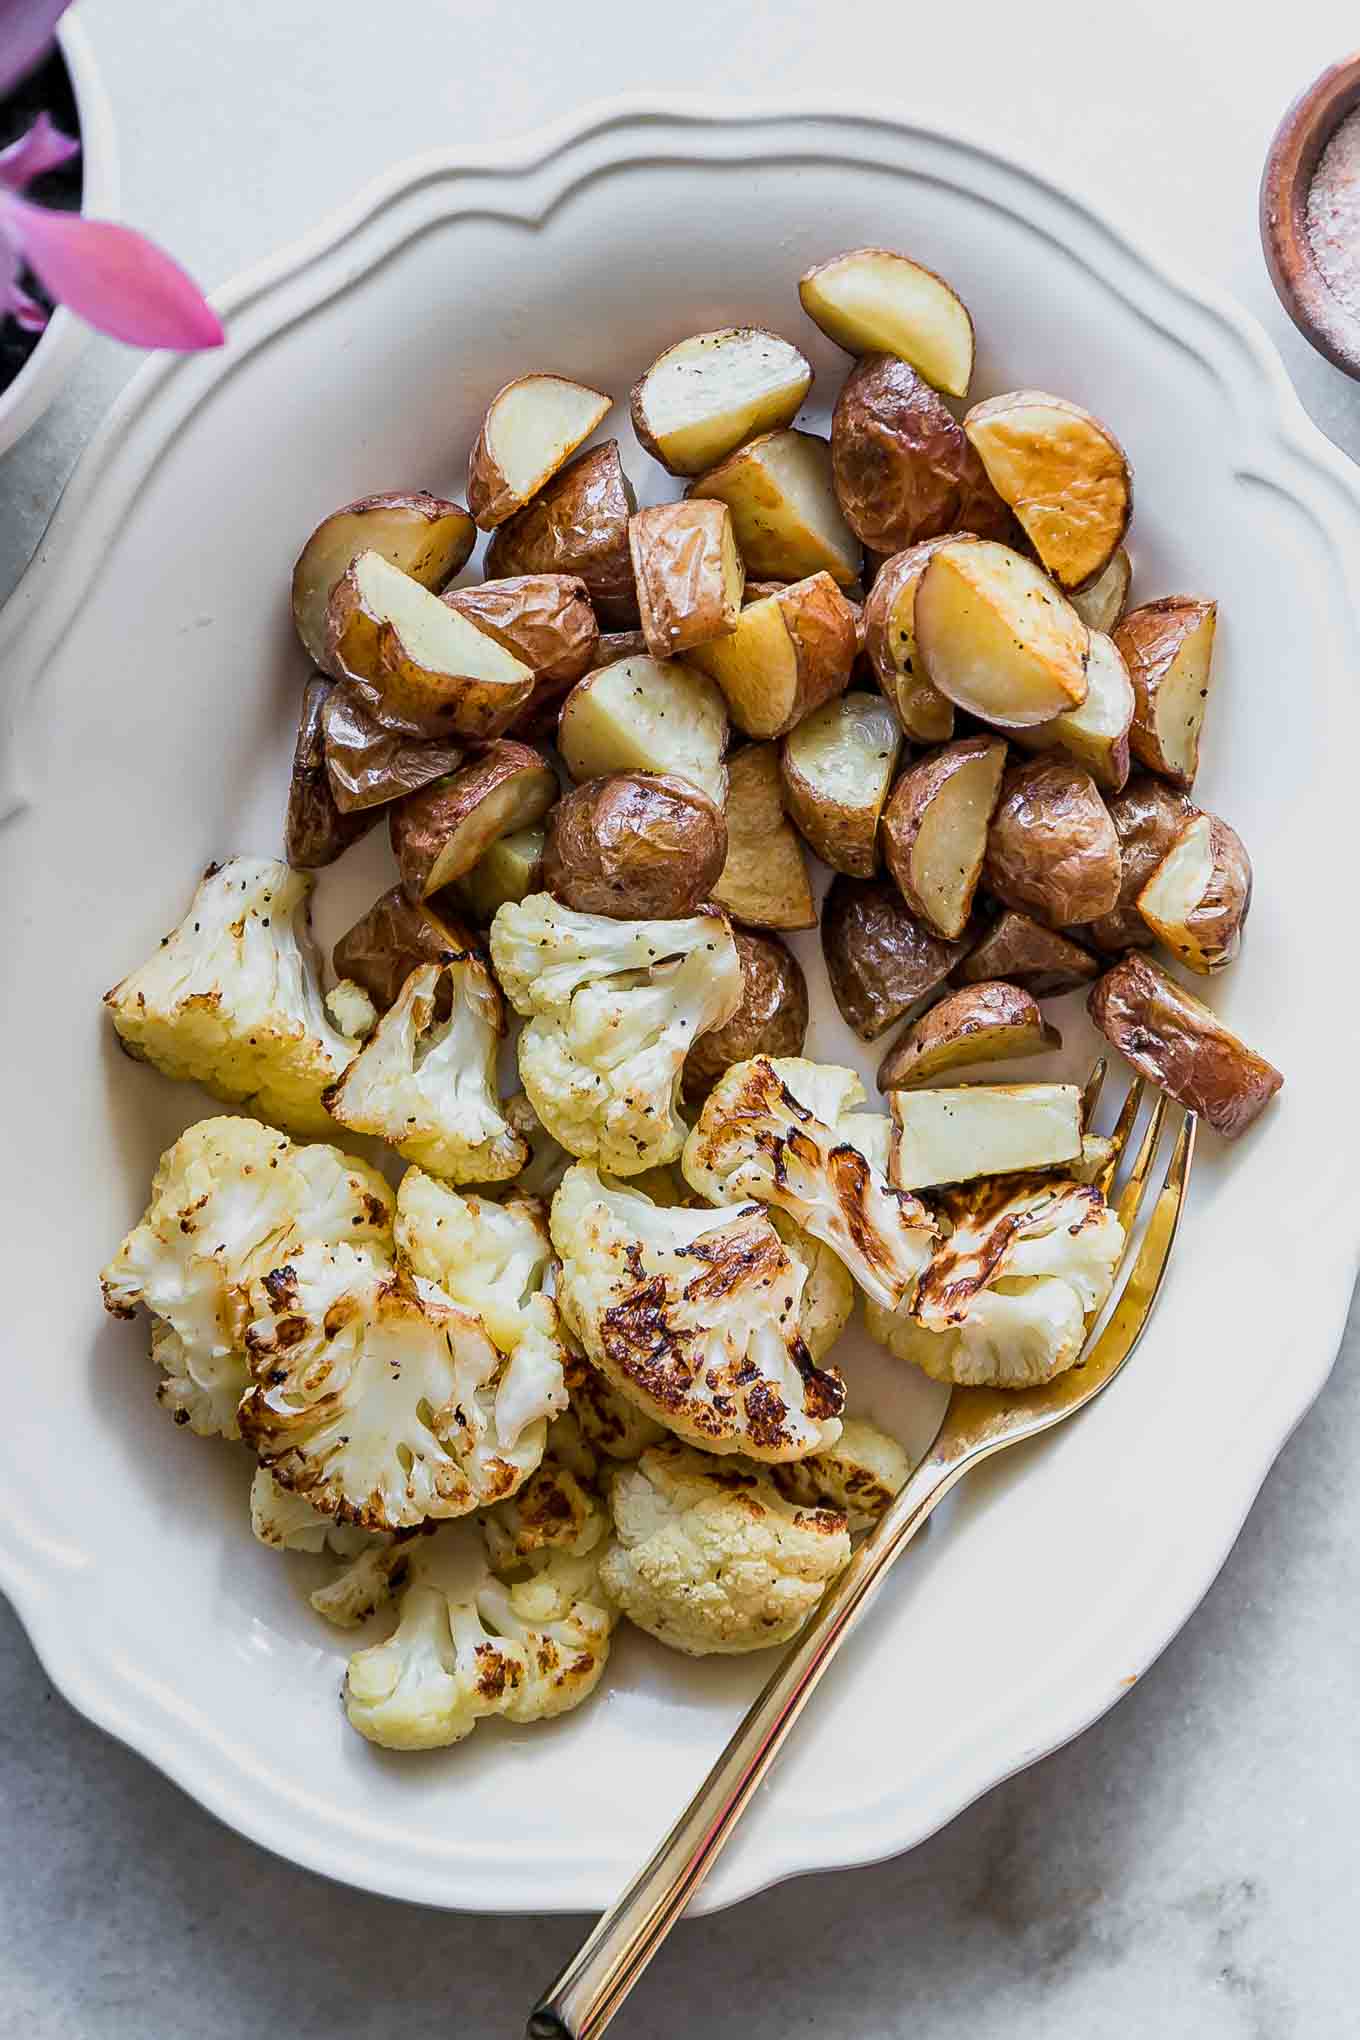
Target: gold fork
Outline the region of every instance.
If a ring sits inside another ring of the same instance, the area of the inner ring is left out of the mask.
[[[530,2015],[527,2040],[593,2040],[605,2030],[716,1860],[818,1683],[878,1584],[945,1495],[981,1460],[1065,1421],[1112,1382],[1137,1345],[1157,1300],[1179,1222],[1195,1146],[1195,1115],[1186,1113],[1127,1280],[1097,1337],[1077,1365],[1043,1387],[1022,1393],[953,1388],[934,1441],[897,1498],[856,1553],[747,1714],[685,1811]],[[1166,1124],[1169,1100],[1160,1093],[1115,1208],[1126,1233],[1126,1259]],[[1112,1136],[1112,1153],[1094,1180],[1108,1199],[1144,1099],[1141,1078],[1128,1092]],[[1087,1126],[1106,1076],[1104,1059],[1097,1063],[1083,1091]]]

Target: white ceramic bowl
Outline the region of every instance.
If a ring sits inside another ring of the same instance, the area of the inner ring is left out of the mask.
[[[79,23],[67,15],[58,26],[57,39],[72,85],[78,111],[82,149],[82,212],[91,217],[114,218],[118,203],[118,165],[111,107],[88,41]],[[18,441],[49,407],[70,376],[91,330],[64,306],[57,306],[41,338],[17,377],[0,395],[0,456]]]
[[[358,1885],[435,1904],[488,1909],[597,1907],[617,1889],[692,1789],[768,1667],[758,1660],[689,1662],[625,1634],[598,1698],[551,1727],[481,1730],[459,1750],[411,1759],[374,1753],[346,1728],[336,1701],[344,1655],[302,1598],[307,1572],[250,1542],[245,1453],[175,1431],[155,1408],[144,1331],[102,1318],[94,1273],[142,1205],[156,1155],[209,1101],[119,1056],[98,998],[181,913],[197,872],[215,855],[276,850],[302,660],[288,625],[287,567],[320,515],[360,493],[408,484],[457,492],[484,401],[513,372],[548,365],[624,394],[643,365],[683,332],[741,320],[776,326],[809,348],[819,376],[811,416],[823,418],[848,364],[800,315],[795,280],[809,261],[862,241],[901,244],[950,276],[972,307],[980,335],[977,394],[1037,383],[1088,404],[1117,427],[1137,467],[1136,594],[1203,589],[1221,599],[1220,661],[1200,795],[1238,825],[1257,862],[1257,896],[1243,957],[1212,994],[1227,1018],[1287,1071],[1284,1095],[1236,1150],[1205,1140],[1177,1260],[1151,1335],[1118,1387],[1066,1431],[964,1483],[889,1583],[702,1896],[716,1906],[793,1872],[865,1860],[909,1846],[1008,1773],[1075,1733],[1126,1691],[1186,1617],[1216,1572],[1273,1457],[1327,1375],[1356,1261],[1355,953],[1339,920],[1354,798],[1360,502],[1353,469],[1305,421],[1268,343],[1235,308],[1174,278],[1080,203],[976,145],[856,111],[757,109],[726,116],[653,104],[606,111],[512,147],[434,156],[395,172],[322,231],[222,295],[232,338],[223,355],[152,362],[137,376],[68,489],[41,555],[0,623],[5,866],[4,1353],[10,1387],[0,1439],[0,1574],[60,1689],[225,1818],[280,1853]],[[861,1339],[844,1350],[853,1400],[910,1430],[933,1391]],[[320,879],[318,920],[333,934],[390,879],[380,831]],[[806,937],[815,1006],[810,1053],[873,1064],[840,1027]],[[674,489],[633,447],[622,404],[612,422],[644,497]],[[1075,1001],[1060,1069],[1083,1070],[1095,1046]]]

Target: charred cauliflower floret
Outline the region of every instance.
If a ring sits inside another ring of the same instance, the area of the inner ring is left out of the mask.
[[[775,1467],[771,1475],[782,1496],[804,1507],[830,1506],[845,1512],[852,1534],[871,1528],[905,1485],[912,1469],[910,1459],[899,1443],[867,1419],[846,1417],[838,1443],[806,1460]]]
[[[496,1087],[497,1046],[505,1030],[503,1001],[483,962],[470,950],[443,964],[422,964],[408,976],[397,999],[338,1082],[327,1090],[323,1102],[334,1119],[350,1130],[383,1138],[406,1158],[456,1182],[495,1182],[515,1176],[529,1156],[528,1143],[512,1130],[501,1108]],[[435,1017],[441,980],[452,995],[448,1018]]]
[[[383,1177],[367,1163],[324,1145],[299,1146],[273,1128],[248,1118],[217,1117],[194,1124],[163,1154],[153,1178],[150,1205],[100,1276],[105,1305],[115,1315],[130,1316],[141,1305],[153,1314],[151,1352],[164,1375],[157,1397],[176,1419],[203,1435],[238,1436],[236,1410],[250,1379],[244,1346],[250,1280],[280,1265],[309,1240],[371,1248],[385,1257],[392,1243],[393,1194]]]
[[[806,1272],[789,1254],[763,1214],[754,1206],[696,1209],[658,1207],[626,1186],[606,1181],[588,1164],[576,1164],[552,1200],[551,1233],[561,1264],[559,1301],[568,1326],[612,1384],[658,1422],[714,1453],[744,1452],[770,1462],[801,1457],[835,1441],[845,1392],[838,1375],[817,1369],[798,1329]]]
[[[519,1070],[525,1092],[547,1131],[569,1151],[618,1176],[630,1176],[672,1160],[682,1149],[688,1129],[678,1110],[683,1061],[697,1036],[729,1019],[740,1003],[743,981],[737,948],[724,918],[716,913],[671,920],[624,921],[573,911],[542,892],[498,909],[489,937],[497,977],[516,1011],[528,1019],[518,1043]]]
[[[629,1619],[665,1644],[692,1655],[745,1652],[788,1641],[817,1609],[827,1585],[849,1561],[850,1543],[845,1514],[833,1507],[803,1507],[783,1497],[766,1471],[742,1460],[719,1461],[670,1439],[611,1476],[610,1495],[616,1538],[600,1565],[604,1591]]]
[[[566,1375],[571,1416],[576,1422],[587,1449],[615,1460],[635,1460],[649,1446],[667,1437],[665,1427],[622,1391],[578,1349],[569,1353]]]
[[[936,1381],[1021,1390],[1048,1381],[1076,1362],[1084,1342],[1086,1318],[1107,1300],[1124,1243],[1123,1228],[1096,1188],[1051,1178],[1011,1178],[980,1182],[940,1196],[939,1207],[948,1231],[918,1289],[914,1307],[887,1313],[871,1303],[865,1312],[868,1331],[898,1357],[912,1361]]]
[[[465,1514],[514,1492],[541,1461],[546,1435],[546,1416],[506,1438],[497,1420],[497,1393],[506,1362],[475,1316],[416,1291],[409,1276],[345,1246],[310,1246],[250,1286],[254,1315],[244,1334],[254,1383],[239,1406],[240,1431],[281,1485],[308,1498],[322,1512],[372,1530],[395,1530]]]
[[[335,1129],[322,1104],[322,1094],[350,1064],[358,1045],[335,1029],[325,1009],[308,930],[311,877],[273,860],[238,857],[207,871],[183,920],[146,962],[105,995],[118,1035],[127,1052],[173,1078],[197,1081],[219,1098],[249,1107],[261,1117],[296,1133],[324,1137]]]
[[[807,1233],[834,1249],[871,1300],[890,1309],[911,1295],[929,1260],[937,1229],[920,1200],[893,1187],[856,1137],[865,1116],[852,1113],[866,1094],[852,1070],[798,1058],[756,1058],[729,1068],[710,1094],[684,1150],[683,1167],[688,1182],[715,1203],[750,1196],[786,1211]]]
[[[254,1476],[250,1496],[251,1528],[257,1540],[275,1550],[333,1554],[345,1562],[333,1577],[308,1596],[313,1609],[338,1627],[356,1627],[388,1601],[405,1576],[409,1555],[408,1542],[385,1533],[373,1533],[321,1514],[305,1497],[282,1488],[265,1467],[258,1467]]]
[[[813,1360],[819,1364],[828,1356],[853,1313],[855,1293],[853,1280],[837,1254],[829,1246],[809,1235],[782,1210],[770,1207],[769,1218],[790,1256],[804,1268],[806,1278],[800,1310],[800,1331]]]

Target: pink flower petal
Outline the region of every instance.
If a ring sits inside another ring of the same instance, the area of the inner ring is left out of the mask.
[[[25,134],[0,153],[0,187],[17,193],[35,178],[66,163],[80,152],[79,142],[60,133],[46,113],[41,113]]]
[[[220,321],[185,272],[163,251],[132,229],[38,206],[0,192],[0,231],[5,231],[53,297],[110,337],[144,347],[190,351],[222,345],[225,337]]]
[[[0,0],[0,97],[39,63],[52,43],[57,23],[70,0]]]
[[[18,253],[4,234],[0,232],[0,321],[10,316],[25,330],[37,332],[46,327],[47,310],[19,285],[21,263]]]

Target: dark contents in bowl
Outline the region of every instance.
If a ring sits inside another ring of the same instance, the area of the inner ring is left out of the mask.
[[[39,114],[46,112],[63,135],[79,137],[78,117],[71,83],[59,50],[54,49],[41,65],[0,101],[0,151],[7,147],[27,131]],[[37,203],[64,210],[79,211],[82,194],[82,160],[78,155],[68,163],[35,179],[22,194]],[[0,393],[16,379],[43,335],[26,331],[11,318],[0,319]],[[53,301],[26,269],[20,276],[22,286],[50,309]]]

